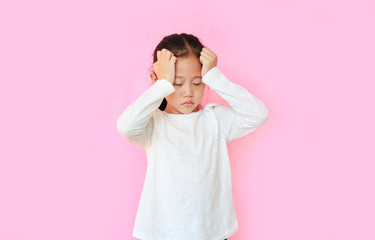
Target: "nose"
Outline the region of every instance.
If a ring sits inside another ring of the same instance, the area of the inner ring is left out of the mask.
[[[184,96],[187,97],[192,97],[193,95],[193,90],[191,85],[187,84],[186,85],[185,92]]]

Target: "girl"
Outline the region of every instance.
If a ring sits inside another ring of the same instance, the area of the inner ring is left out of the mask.
[[[217,57],[215,53],[202,45],[198,38],[190,34],[183,33],[170,35],[163,38],[154,51],[154,71],[149,74],[154,84],[127,107],[117,120],[117,129],[129,142],[146,150],[148,164],[143,188],[134,225],[133,236],[143,240],[222,240],[231,236],[239,229],[232,197],[231,172],[227,148],[229,142],[251,133],[264,123],[268,117],[268,110],[263,103],[243,87],[230,81],[217,67]],[[206,85],[215,91],[230,104],[230,108],[213,102],[202,106],[200,104]]]

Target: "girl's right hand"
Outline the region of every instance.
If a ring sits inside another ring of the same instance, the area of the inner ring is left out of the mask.
[[[177,56],[176,58],[173,53],[168,50],[164,48],[161,50],[157,51],[157,60],[153,65],[156,75],[158,79],[164,79],[168,81],[172,84],[174,84],[175,76],[175,64],[177,60]]]

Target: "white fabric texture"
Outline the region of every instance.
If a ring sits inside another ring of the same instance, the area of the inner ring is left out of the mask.
[[[126,108],[117,121],[117,129],[129,142],[144,149],[147,156],[147,169],[143,188],[134,224],[133,237],[144,240],[223,240],[234,234],[239,228],[232,196],[231,170],[227,147],[229,142],[244,136],[252,132],[262,125],[268,118],[269,112],[264,103],[251,94],[243,87],[229,80],[218,68],[214,67],[203,76],[202,81],[212,89],[230,105],[229,107],[214,103],[208,103],[199,111],[186,114],[173,114],[162,111],[158,108],[162,102],[164,97],[174,92],[175,88],[171,83],[164,79],[158,80]]]

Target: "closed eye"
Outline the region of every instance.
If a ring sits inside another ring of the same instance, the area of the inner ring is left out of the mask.
[[[173,84],[176,86],[181,86],[183,84]],[[199,86],[201,83],[196,84],[195,82],[194,85]]]

